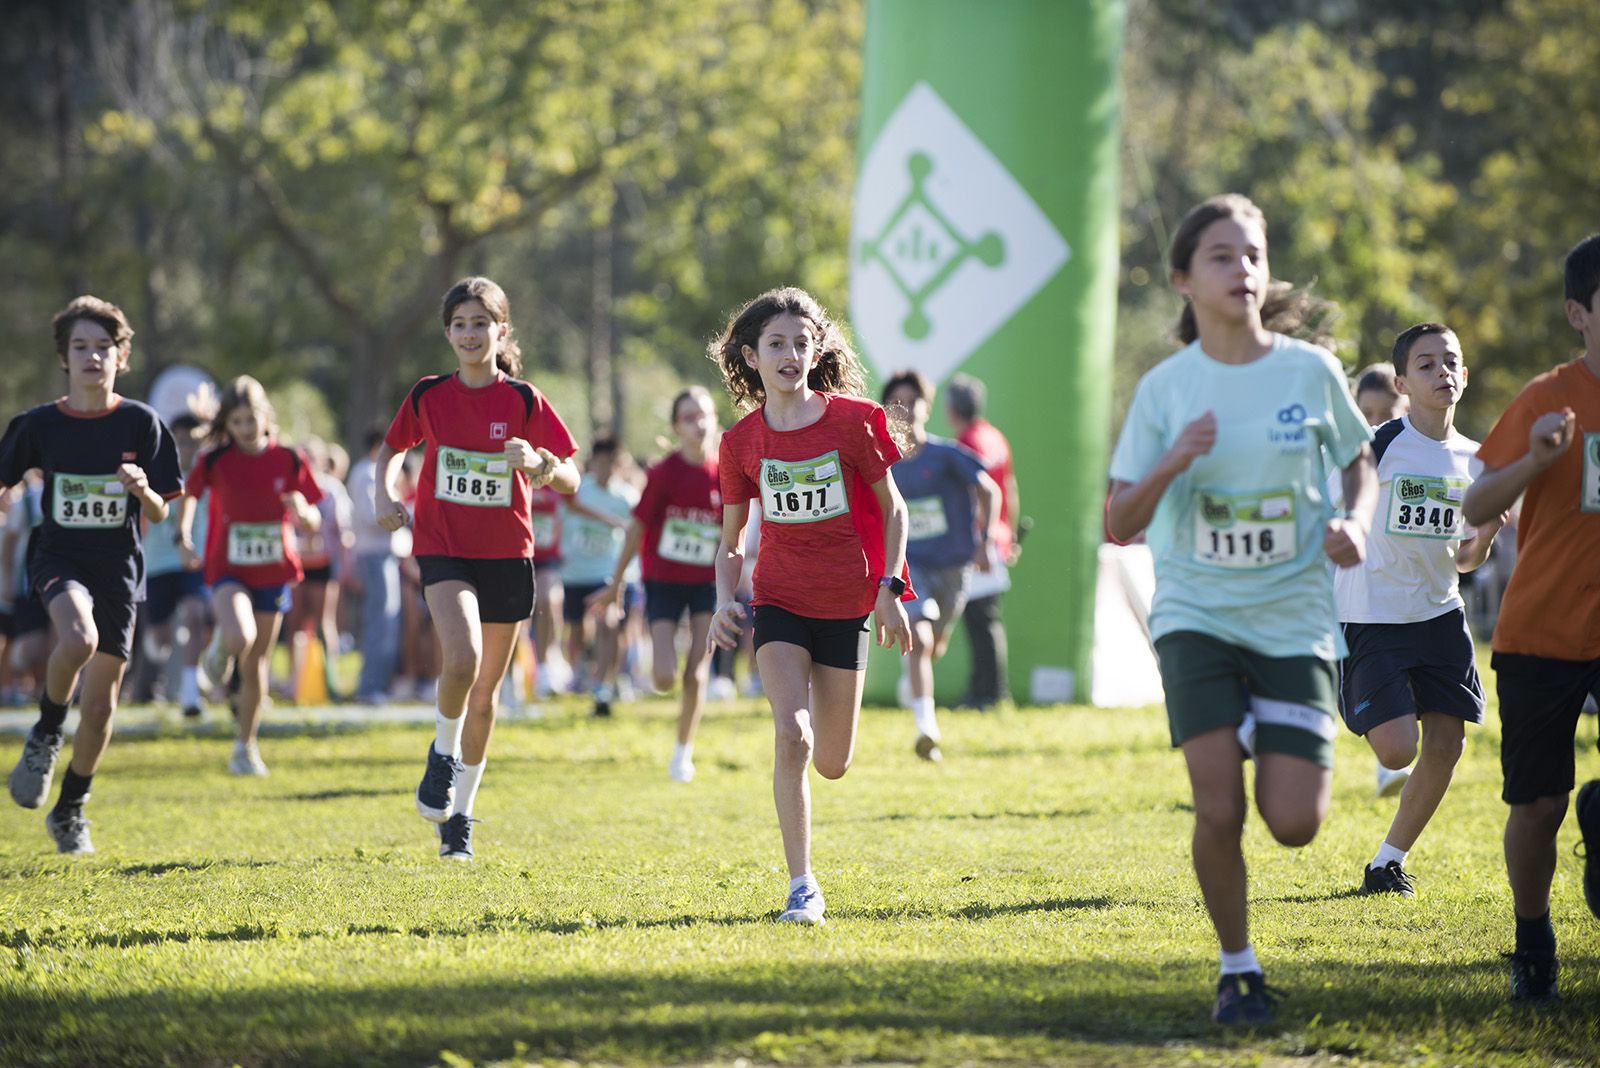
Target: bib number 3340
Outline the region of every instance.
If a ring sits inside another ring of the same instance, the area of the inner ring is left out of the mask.
[[[1216,567],[1241,570],[1262,568],[1293,560],[1297,555],[1294,492],[1287,489],[1257,494],[1232,495],[1203,490],[1196,492],[1193,502],[1194,526],[1194,558],[1199,562]]]
[[[815,458],[796,462],[763,459],[760,474],[763,520],[780,523],[803,523],[820,521],[849,513],[849,506],[844,490],[843,470],[837,450]]]

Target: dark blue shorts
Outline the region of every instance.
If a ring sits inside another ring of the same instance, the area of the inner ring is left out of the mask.
[[[181,570],[146,576],[146,598],[142,614],[146,624],[161,625],[171,619],[178,605],[185,599],[191,597],[205,598],[206,587],[202,573],[198,571]]]
[[[648,580],[644,582],[647,623],[653,623],[661,619],[677,624],[686,612],[690,615],[715,613],[716,605],[716,588],[714,583],[675,583]]]
[[[243,588],[249,595],[253,611],[257,613],[269,613],[286,614],[290,609],[292,601],[289,584],[278,584],[258,588],[250,586],[241,579],[225,574],[211,587],[214,592],[229,584]]]
[[[1463,610],[1458,608],[1428,621],[1399,624],[1342,623],[1349,654],[1340,664],[1340,712],[1350,731],[1363,736],[1378,725],[1404,716],[1428,712],[1443,713],[1471,723],[1482,723],[1486,703],[1474,659],[1473,645]]]
[[[43,550],[30,553],[28,564],[32,586],[48,620],[48,605],[72,584],[85,588],[92,600],[92,618],[98,635],[96,651],[126,661],[132,651],[136,612],[135,591],[129,587],[123,560],[115,559],[106,564],[73,559]]]
[[[843,619],[823,619],[798,615],[775,605],[755,605],[753,611],[753,647],[757,650],[769,642],[785,642],[806,649],[814,664],[855,671],[864,670],[867,661],[869,638],[868,615]]]

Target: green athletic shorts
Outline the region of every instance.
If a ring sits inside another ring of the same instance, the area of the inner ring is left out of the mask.
[[[1330,769],[1333,764],[1333,741],[1338,723],[1336,670],[1332,663],[1313,656],[1269,657],[1200,632],[1180,631],[1161,636],[1155,643],[1166,699],[1173,747],[1210,730],[1239,727],[1246,711],[1254,712],[1256,720],[1256,750],[1302,757]]]

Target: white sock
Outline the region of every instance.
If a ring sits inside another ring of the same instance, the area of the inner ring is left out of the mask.
[[[453,719],[447,718],[441,713],[436,713],[436,739],[434,745],[435,750],[445,757],[461,758],[461,740],[465,719],[465,714]]]
[[[682,761],[692,761],[692,757],[693,747],[692,743],[676,743],[674,749],[672,760],[675,762]]]
[[[198,684],[197,667],[184,667],[181,674],[179,703],[184,706],[196,705],[200,703],[201,697]]]
[[[812,889],[820,892],[820,886],[813,872],[806,872],[800,876],[792,878],[790,882],[790,893],[804,885],[808,886]]]
[[[940,737],[938,725],[935,713],[935,704],[933,696],[913,698],[912,707],[916,728],[919,733],[937,741]]]
[[[486,760],[476,765],[463,765],[455,780],[455,795],[450,811],[451,816],[462,814],[471,816],[476,796],[486,764]]]
[[[1380,869],[1386,866],[1391,861],[1399,862],[1402,867],[1409,851],[1397,849],[1385,841],[1379,848],[1370,866],[1375,869]]]
[[[1227,975],[1244,974],[1262,971],[1252,945],[1248,945],[1244,950],[1237,952],[1220,951],[1221,975]]]

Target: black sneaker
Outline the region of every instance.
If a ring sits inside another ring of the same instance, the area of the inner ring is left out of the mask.
[[[1594,779],[1587,782],[1579,789],[1575,808],[1578,826],[1582,839],[1585,855],[1583,884],[1586,902],[1594,915],[1600,919],[1600,779]]]
[[[40,807],[49,794],[53,774],[63,742],[62,732],[41,732],[36,725],[28,734],[17,763],[9,777],[9,791],[14,801],[23,808],[36,809]]]
[[[1218,982],[1216,1003],[1212,1017],[1214,1022],[1225,1025],[1250,1026],[1270,1023],[1274,1019],[1276,1003],[1286,995],[1266,984],[1263,972],[1223,975]]]
[[[612,706],[610,701],[596,696],[592,712],[592,715],[597,718],[608,718],[612,716]]]
[[[198,719],[202,717],[203,711],[199,704],[186,705],[182,710],[183,717],[187,719]]]
[[[1545,956],[1519,952],[1507,953],[1511,966],[1511,996],[1514,1001],[1551,1002],[1560,1000],[1558,988],[1558,961],[1554,955]]]
[[[464,814],[455,814],[439,825],[440,847],[440,858],[461,861],[469,861],[473,860],[472,839],[472,824],[476,822],[471,816]]]
[[[437,824],[443,824],[449,817],[449,811],[454,799],[456,777],[461,767],[459,761],[438,753],[431,742],[428,751],[426,769],[417,789],[415,797],[417,810],[423,818]]]
[[[1376,868],[1370,865],[1366,867],[1361,892],[1366,894],[1383,893],[1394,893],[1407,898],[1415,898],[1415,887],[1413,877],[1405,871],[1399,861],[1391,860],[1380,868]]]

